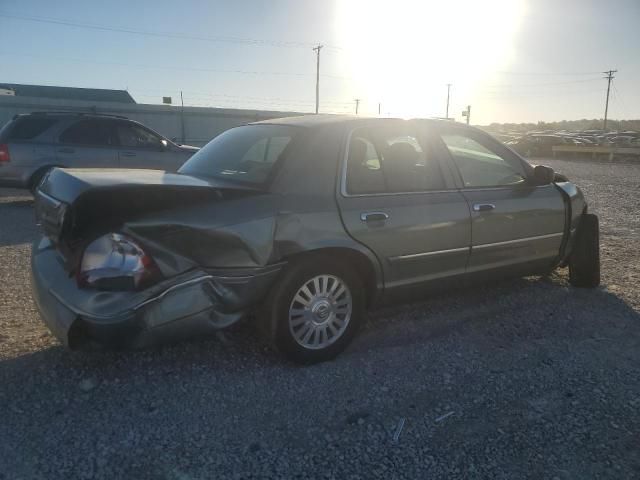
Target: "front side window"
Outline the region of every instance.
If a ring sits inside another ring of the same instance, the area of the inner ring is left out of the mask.
[[[495,152],[488,146],[482,143],[480,139],[476,139],[464,134],[454,133],[456,134],[442,134],[442,139],[446,145],[461,176],[465,187],[471,188],[476,187],[491,187],[516,185],[524,183],[526,179],[524,169],[517,159],[503,156]]]
[[[117,132],[120,145],[126,147],[133,148],[162,149],[162,138],[157,135],[138,125],[125,123],[119,123],[117,127]]]
[[[300,128],[286,126],[266,125],[249,125],[228,130],[215,138],[195,154],[181,168],[178,172],[198,176],[225,179],[258,185],[264,184],[268,179],[278,161],[282,158],[293,141],[300,133]]]
[[[111,123],[106,121],[90,119],[77,122],[65,130],[60,136],[60,142],[69,144],[99,146],[110,146],[114,144],[112,132]]]
[[[410,125],[389,125],[385,126],[359,129],[352,133],[347,160],[347,193],[354,194],[408,193],[444,189],[445,185],[438,165],[414,127]]]

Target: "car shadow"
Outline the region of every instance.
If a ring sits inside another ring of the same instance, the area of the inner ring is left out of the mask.
[[[333,362],[349,361],[347,357],[364,356],[383,350],[419,345],[425,348],[440,348],[447,342],[455,342],[458,348],[481,350],[521,348],[523,344],[532,349],[550,339],[560,339],[568,345],[589,341],[624,338],[632,331],[628,338],[637,341],[640,324],[640,315],[622,299],[602,288],[582,289],[569,287],[563,275],[554,273],[552,277],[532,277],[500,282],[479,288],[468,288],[427,297],[423,301],[371,310],[354,343]],[[26,374],[38,376],[52,369],[78,379],[87,375],[127,382],[148,375],[148,366],[152,364],[155,374],[171,375],[189,372],[195,365],[204,369],[246,369],[248,365],[258,365],[262,368],[298,369],[267,345],[250,320],[212,336],[140,351],[72,351],[57,345],[0,362],[0,382],[19,381]]]
[[[603,287],[589,289],[570,287],[565,270],[558,270],[548,277],[530,277],[496,282],[482,287],[467,288],[427,297],[421,302],[384,308],[373,312],[365,326],[351,348],[353,352],[421,344],[427,345],[442,338],[463,338],[470,348],[515,348],[524,343],[539,344],[547,339],[561,339],[568,343],[621,337],[631,329],[637,336],[640,332],[640,314],[623,300]]]

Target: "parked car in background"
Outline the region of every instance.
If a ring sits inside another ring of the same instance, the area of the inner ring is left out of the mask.
[[[175,171],[199,148],[176,144],[142,124],[124,117],[98,114],[54,113],[36,113],[17,115],[0,130],[0,187],[9,187],[34,189],[47,171],[54,167],[95,168],[142,168]]]
[[[528,157],[531,156],[549,156],[553,155],[552,146],[574,144],[573,140],[560,135],[550,134],[534,134],[532,135],[527,135],[517,140],[511,142],[507,142],[508,145],[520,154]]]
[[[45,322],[62,343],[72,347],[89,342],[136,347],[205,334],[232,325],[250,313],[257,313],[258,325],[277,348],[296,361],[309,363],[330,359],[344,349],[356,333],[367,307],[408,293],[423,296],[428,291],[506,277],[548,273],[559,266],[569,265],[570,281],[575,286],[594,287],[600,284],[598,218],[589,213],[580,189],[549,167],[532,165],[481,130],[447,121],[403,120],[318,115],[260,122],[228,130],[207,144],[174,174],[148,170],[101,171],[54,169],[39,186],[34,204],[45,234],[32,250],[33,295]]]

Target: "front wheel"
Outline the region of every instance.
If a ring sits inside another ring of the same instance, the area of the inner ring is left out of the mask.
[[[599,226],[598,217],[593,214],[584,214],[579,225],[573,249],[569,259],[569,267],[570,281],[571,285],[578,287],[595,288],[600,284],[600,264],[599,241]]]
[[[364,299],[362,283],[354,269],[328,258],[318,256],[305,259],[289,267],[267,301],[265,321],[269,322],[276,347],[294,362],[310,364],[328,360],[333,358],[346,348],[356,333],[364,314]]]

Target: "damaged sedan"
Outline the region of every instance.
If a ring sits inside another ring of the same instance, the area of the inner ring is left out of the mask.
[[[433,120],[408,120],[316,115],[260,122],[230,129],[212,140],[174,173],[150,170],[87,170],[53,169],[43,180],[36,194],[36,213],[44,235],[33,246],[32,271],[34,297],[44,322],[63,344],[73,348],[89,343],[134,348],[208,334],[250,316],[278,349],[295,361],[311,363],[333,358],[347,346],[357,331],[368,308],[407,293],[420,299],[430,291],[511,276],[542,275],[567,265],[573,286],[594,287],[600,283],[598,217],[589,213],[580,189],[549,167],[532,165],[482,131],[452,122]]]

